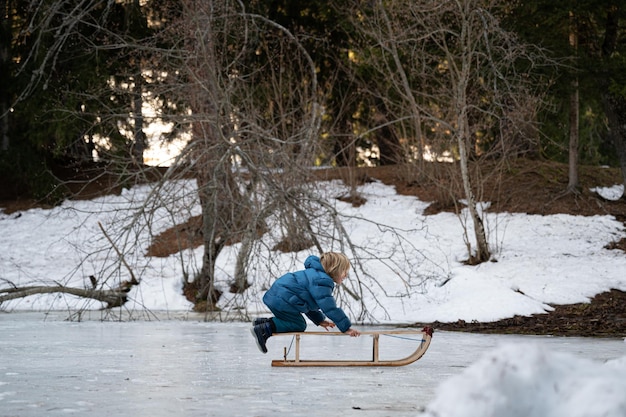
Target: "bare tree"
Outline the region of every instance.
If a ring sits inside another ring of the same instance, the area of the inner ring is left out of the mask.
[[[179,22],[170,27],[175,36],[185,33],[185,47],[177,62],[182,64],[179,70],[182,82],[180,90],[189,105],[192,140],[179,162],[188,168],[197,182],[202,212],[202,233],[204,248],[202,267],[193,281],[197,291],[197,301],[205,300],[207,309],[213,309],[220,295],[214,286],[216,260],[224,246],[244,241],[244,256],[248,256],[246,248],[252,238],[265,229],[264,218],[273,212],[258,205],[272,205],[271,201],[290,191],[289,182],[300,185],[308,177],[300,167],[310,165],[321,117],[314,68],[306,53],[285,29],[258,16],[249,15],[239,2],[205,2],[185,1]],[[259,196],[259,187],[275,195],[269,202]],[[247,286],[240,277],[235,285],[242,292]],[[302,227],[289,227],[287,231],[301,233]],[[245,262],[242,258],[237,265],[245,270]]]
[[[386,94],[387,101],[394,96],[399,98],[398,103],[390,103],[389,107],[394,109],[396,125],[407,126],[399,130],[410,133],[404,139],[420,166],[427,149],[436,156],[440,151],[450,151],[456,158],[461,188],[473,230],[473,240],[466,232],[465,237],[470,262],[484,262],[492,256],[482,215],[477,206],[481,196],[480,171],[471,169],[471,162],[480,165],[480,160],[501,159],[516,155],[527,149],[537,106],[540,102],[530,69],[539,62],[540,54],[517,41],[516,37],[502,28],[499,23],[498,12],[505,2],[494,0],[405,1],[401,0],[379,2],[356,2],[351,9],[358,10],[354,23],[371,43],[367,62],[380,76],[385,89],[396,94]]]
[[[192,139],[163,180],[162,184],[177,178],[195,178],[201,210],[200,232],[204,249],[200,268],[194,272],[193,261],[186,266],[185,288],[194,289],[197,308],[208,311],[215,309],[224,291],[216,285],[218,259],[226,248],[236,260],[229,292],[243,295],[252,284],[258,292],[266,283],[250,281],[250,271],[270,270],[266,279],[281,271],[272,271],[274,252],[296,253],[313,247],[318,252],[341,249],[357,259],[373,250],[353,243],[343,223],[352,220],[341,215],[319,186],[311,169],[321,152],[319,137],[323,113],[323,93],[318,89],[315,65],[296,37],[285,28],[261,16],[249,13],[239,2],[204,2],[186,1],[178,20],[169,28],[173,36],[185,33],[185,49],[168,51],[177,73],[176,89],[182,93],[180,100],[189,103],[189,114],[181,124],[188,123]],[[401,244],[379,255],[381,259],[389,258],[389,268],[405,282],[407,291],[413,291],[427,280],[415,268],[417,261],[408,262],[408,271],[403,265],[409,256],[427,262],[408,241],[398,237]],[[345,294],[359,301],[360,310],[353,315],[361,318],[368,314],[363,297],[377,286],[375,276],[360,268],[352,288],[344,287]],[[379,225],[389,233],[404,234],[392,227]],[[155,189],[152,198],[163,199],[164,193]],[[436,267],[437,273],[425,274],[430,278],[446,274]]]

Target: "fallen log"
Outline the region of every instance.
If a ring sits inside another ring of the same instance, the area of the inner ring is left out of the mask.
[[[107,304],[105,308],[109,309],[122,306],[127,300],[127,294],[132,286],[139,282],[125,281],[116,289],[103,290],[79,288],[68,287],[59,285],[55,286],[42,286],[14,287],[4,289],[0,289],[0,303],[14,299],[27,297],[32,295],[52,293],[64,293],[86,298],[92,299],[103,302]]]

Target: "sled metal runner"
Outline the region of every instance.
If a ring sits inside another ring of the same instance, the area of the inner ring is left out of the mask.
[[[372,360],[304,360],[300,358],[300,345],[302,336],[312,335],[327,336],[348,336],[339,332],[304,332],[276,333],[272,336],[291,336],[295,337],[295,359],[287,359],[287,347],[284,348],[284,358],[281,360],[272,360],[272,367],[355,367],[378,366],[404,366],[413,363],[419,359],[424,355],[428,348],[432,339],[433,329],[426,326],[423,330],[400,330],[378,331],[363,331],[360,335],[371,335],[373,340],[372,349]],[[379,343],[380,335],[389,335],[399,337],[421,335],[421,340],[416,340],[419,344],[416,350],[411,354],[404,358],[392,360],[379,360]]]

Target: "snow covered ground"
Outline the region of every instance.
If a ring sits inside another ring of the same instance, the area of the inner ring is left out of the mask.
[[[394,189],[376,182],[359,188],[368,203],[358,208],[336,201],[336,207],[345,217],[352,240],[368,249],[369,257],[357,254],[364,268],[353,272],[350,281],[360,281],[376,291],[361,294],[368,309],[366,313],[348,297],[341,298],[344,307],[360,325],[386,325],[416,322],[470,320],[487,321],[548,311],[551,303],[580,303],[610,288],[626,290],[626,255],[603,247],[626,236],[624,225],[610,216],[587,217],[564,215],[542,216],[502,213],[485,216],[495,261],[468,267],[460,262],[467,257],[461,224],[456,216],[446,213],[426,217],[421,213],[428,204],[412,197],[396,195]],[[433,417],[490,416],[584,417],[626,416],[626,344],[622,339],[610,341],[620,346],[602,359],[555,347],[529,342],[479,349],[468,368],[447,374],[438,368],[437,382],[443,382],[427,399],[407,408],[416,415],[426,403],[426,414]],[[98,223],[113,237],[128,217],[128,210],[139,206],[151,191],[146,185],[127,190],[119,196],[110,196],[88,201],[67,202],[53,210],[35,209],[9,215],[0,213],[0,286],[54,284],[88,287],[90,274],[98,277],[102,285],[114,287],[122,277],[115,272],[119,263]],[[188,313],[192,305],[181,296],[181,265],[197,264],[203,250],[199,248],[161,259],[144,256],[151,236],[199,212],[192,182],[171,183],[176,195],[155,210],[133,225],[132,241],[138,245],[134,251],[125,242],[116,241],[142,281],[132,292],[124,312],[139,312],[134,317]],[[269,264],[255,264],[251,272],[254,284],[244,297],[225,292],[221,305],[226,320],[265,313],[260,298],[270,280],[288,270],[300,269],[308,250],[294,255],[273,253]],[[335,395],[342,395],[345,372],[296,371],[288,375],[297,382],[284,388],[282,399],[301,409],[305,401],[311,407]],[[24,347],[12,345],[9,329],[1,328],[0,415],[36,415],[7,413],[14,409],[13,376],[22,375],[11,360],[30,360],[27,348],[36,343],[44,352],[58,343],[51,337],[20,339]],[[96,310],[101,305],[65,295],[48,294],[2,303],[1,309],[14,313],[1,316],[4,327],[19,311]],[[227,371],[244,361],[245,369],[269,366],[252,357],[238,355],[240,346],[255,349],[253,342],[233,335],[239,348],[232,350],[229,336],[216,338],[211,349],[223,349],[230,355],[221,359],[223,366],[213,369],[215,387],[229,378],[242,378]],[[227,289],[238,247],[228,248],[218,259],[218,284]],[[418,363],[394,372],[419,372],[445,340],[436,334],[430,349]],[[327,380],[326,391],[306,392],[312,374]],[[208,412],[204,406],[177,415],[229,415],[226,408]],[[78,340],[86,325],[82,323],[54,323],[54,329],[81,329],[74,337]],[[446,357],[468,351],[466,343],[446,345]],[[170,364],[170,355],[145,365],[148,373]],[[157,383],[139,385],[146,393],[146,402],[161,391]],[[340,183],[333,182],[319,185],[330,194],[341,194]],[[190,368],[182,367],[180,379],[193,387]],[[141,351],[151,338],[139,335],[132,341]],[[414,386],[397,386],[403,398],[415,394]],[[57,368],[49,376],[81,381],[82,376],[60,374]],[[33,328],[53,326],[49,321],[27,320]],[[397,250],[399,240],[409,243],[402,258]],[[211,395],[205,381],[200,377],[198,391]],[[374,382],[361,396],[381,390]],[[620,186],[599,191],[609,198]],[[590,340],[586,345],[599,347],[608,342]],[[66,354],[71,358],[76,345],[68,343]],[[53,381],[39,380],[42,387],[52,383],[52,397],[55,391]],[[104,389],[98,384],[92,385],[93,396]],[[333,401],[327,411],[343,411]],[[257,415],[274,415],[261,406]],[[84,331],[85,341],[93,337],[92,332]],[[383,225],[392,226],[400,233],[392,233]],[[238,393],[235,387],[229,395],[237,399]],[[71,363],[60,361],[59,366],[64,369]],[[104,352],[95,345],[93,355]],[[14,350],[7,360],[7,346]],[[389,404],[403,404],[397,397]],[[133,324],[101,324],[118,325],[121,329]],[[245,401],[257,401],[251,395]],[[150,380],[149,375],[137,379]]]

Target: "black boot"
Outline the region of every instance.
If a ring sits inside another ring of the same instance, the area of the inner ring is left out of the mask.
[[[250,330],[255,339],[256,342],[259,349],[262,353],[267,353],[266,341],[270,338],[273,332],[272,325],[273,323],[269,319],[262,323],[253,326]]]
[[[254,326],[270,321],[270,319],[268,318],[256,318],[252,321],[252,325]]]

